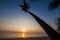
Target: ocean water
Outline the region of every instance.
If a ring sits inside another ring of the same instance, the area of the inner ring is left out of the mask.
[[[31,37],[43,37],[48,36],[46,34],[34,33],[36,34],[32,33],[0,33],[0,38],[19,38],[24,37],[22,38]]]

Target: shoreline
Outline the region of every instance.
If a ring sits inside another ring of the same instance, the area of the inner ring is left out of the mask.
[[[21,37],[23,38],[3,38],[1,39],[0,37],[0,40],[51,40],[47,37],[29,37],[25,38]]]

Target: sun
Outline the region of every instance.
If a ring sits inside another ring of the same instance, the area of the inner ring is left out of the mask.
[[[26,33],[26,29],[22,29],[23,34],[25,31]]]

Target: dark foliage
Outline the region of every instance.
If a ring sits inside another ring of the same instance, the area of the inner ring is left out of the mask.
[[[52,10],[58,7],[59,5],[60,7],[60,0],[54,0],[49,4],[48,9],[49,10],[51,10],[52,8]]]

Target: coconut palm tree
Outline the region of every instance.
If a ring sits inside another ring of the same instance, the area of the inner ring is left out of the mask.
[[[60,7],[60,0],[52,0],[52,1],[49,5],[49,7],[48,5],[49,10],[57,8],[59,5]]]
[[[27,10],[30,8],[28,5],[25,0],[24,0],[23,4],[25,5],[19,5],[22,7],[23,11],[27,12],[28,13],[37,21],[40,26],[41,24],[41,26],[48,35],[51,40],[60,40],[59,37],[60,39],[60,34],[56,32],[53,28],[52,29],[50,25],[49,25],[43,20],[37,16],[33,13]]]
[[[60,5],[60,0],[54,0],[49,4],[48,9],[51,10],[52,10],[59,7]],[[57,25],[58,27],[57,31],[58,30],[60,29],[60,19],[59,17],[57,21],[58,21]]]
[[[57,23],[58,29],[56,30],[60,30],[60,18],[57,19]]]

